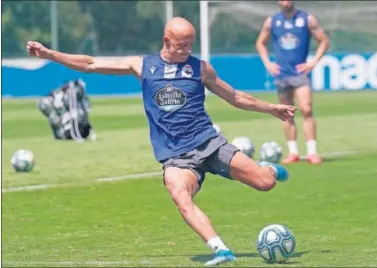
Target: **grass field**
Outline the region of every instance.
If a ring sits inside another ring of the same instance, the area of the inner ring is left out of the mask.
[[[54,185],[55,187],[42,190],[11,192],[4,192],[2,198],[2,266],[46,266],[50,267],[65,266],[128,266],[155,267],[200,266],[212,256],[210,250],[183,222],[166,191],[159,175],[155,176],[109,182],[99,182],[95,179],[147,172],[161,172],[161,167],[154,159],[148,137],[148,129],[140,98],[93,98],[92,122],[99,135],[98,141],[80,144],[70,141],[53,141],[47,121],[38,111],[34,100],[3,100],[2,151],[2,190],[33,185]],[[303,162],[288,167],[292,177],[287,183],[280,183],[271,192],[258,192],[241,184],[209,175],[196,199],[199,205],[211,218],[219,234],[238,257],[237,261],[225,267],[265,266],[270,267],[330,267],[368,267],[377,266],[377,164],[377,92],[322,92],[314,95],[315,112],[319,126],[319,151],[325,153],[344,151],[356,151],[351,155],[326,157],[323,166],[311,166]],[[280,121],[266,115],[237,110],[218,98],[211,96],[208,100],[208,110],[214,122],[219,124],[228,140],[241,135],[249,136],[258,149],[264,141],[275,140],[284,144]],[[255,243],[259,231],[269,223],[285,224],[294,232],[297,241],[296,256],[283,265],[267,265],[257,254]],[[13,172],[10,162],[12,153],[21,148],[33,150],[36,157],[36,165],[32,173],[20,174]],[[256,94],[259,98],[275,101],[275,94]],[[300,131],[300,152],[305,155],[305,145]]]

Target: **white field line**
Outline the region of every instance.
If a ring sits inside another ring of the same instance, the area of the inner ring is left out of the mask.
[[[338,156],[342,156],[355,154],[358,152],[354,151],[341,151],[337,152],[333,152],[321,154],[320,153],[321,157],[327,157]],[[301,156],[300,155],[300,159],[306,160],[307,158],[307,156],[305,155]]]
[[[150,261],[141,259],[143,260],[135,261],[50,261],[52,262],[46,261],[3,261],[2,265],[3,264],[8,265],[60,265],[58,266],[67,265],[103,265],[101,266],[110,265],[124,265],[126,264],[131,265],[144,264],[146,265],[154,263]]]
[[[96,179],[96,181],[101,182],[111,181],[115,181],[127,179],[139,179],[143,178],[161,176],[162,174],[162,172],[144,172],[146,173],[141,173],[131,174],[123,176],[116,177],[102,178]]]
[[[107,182],[123,180],[132,179],[148,179],[152,177],[162,176],[162,172],[147,172],[143,173],[140,173],[132,174],[116,177],[112,177],[95,179],[94,182]],[[55,188],[57,188],[61,185],[55,184],[44,184],[40,185],[33,185],[27,186],[13,187],[5,189],[2,189],[2,193],[12,192],[29,191],[44,189]]]
[[[44,184],[40,185],[33,185],[29,186],[13,187],[5,189],[2,190],[2,193],[9,192],[14,192],[26,190],[33,190],[44,189],[51,188],[52,185]]]
[[[155,172],[150,172],[130,174],[122,176],[117,177],[113,177],[103,178],[94,179],[94,182],[108,182],[124,180],[131,179],[148,179],[162,176],[162,170],[161,172],[153,171]],[[56,188],[60,186],[61,185],[55,184],[43,184],[39,185],[31,185],[27,186],[13,187],[5,189],[2,189],[2,193],[13,192],[29,191],[45,189]],[[342,156],[356,154],[356,151],[340,151],[338,152],[333,152],[321,154],[322,158],[323,157]],[[301,159],[307,159],[307,157],[305,156],[301,156]]]

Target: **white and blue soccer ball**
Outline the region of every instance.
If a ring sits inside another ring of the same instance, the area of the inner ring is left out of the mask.
[[[13,154],[13,155],[11,159],[11,163],[13,167],[16,172],[30,172],[33,168],[35,164],[35,160],[34,155],[31,151],[22,149],[17,151]]]
[[[239,136],[234,138],[231,143],[233,145],[236,147],[246,155],[251,158],[253,158],[255,151],[255,147],[248,137],[243,136]]]
[[[283,152],[283,150],[282,146],[275,141],[271,141],[264,143],[261,147],[260,155],[260,159],[261,161],[265,161],[273,163],[279,163],[281,160]]]
[[[262,229],[257,239],[257,249],[259,254],[262,259],[268,263],[280,263],[284,262],[294,255],[295,252],[296,242],[294,235],[288,227],[278,224],[272,224]]]

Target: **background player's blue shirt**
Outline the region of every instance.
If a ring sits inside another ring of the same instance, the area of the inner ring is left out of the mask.
[[[142,78],[142,89],[144,106],[150,128],[150,137],[156,159],[160,161],[183,154],[194,149],[209,139],[218,136],[204,107],[205,95],[205,89],[201,79],[201,61],[195,57],[190,56],[185,63],[172,64],[165,62],[158,53],[147,56],[143,58]]]
[[[280,74],[277,79],[291,76],[295,76],[299,74],[296,70],[296,65],[305,62],[309,52],[310,42],[311,36],[308,25],[308,14],[298,9],[296,13],[292,18],[286,18],[282,12],[279,12],[272,17],[271,31],[273,43],[273,48],[276,58],[276,63],[281,67]]]

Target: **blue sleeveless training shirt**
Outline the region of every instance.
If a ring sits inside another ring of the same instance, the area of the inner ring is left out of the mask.
[[[272,34],[273,48],[276,58],[276,63],[281,67],[280,74],[277,78],[281,78],[299,75],[299,74],[296,70],[296,65],[306,62],[309,51],[311,35],[308,26],[308,14],[298,9],[294,16],[290,18],[286,18],[282,12],[278,12],[272,17],[271,32]]]
[[[160,162],[172,157],[178,156],[194,149],[211,138],[217,136],[217,132],[214,128],[210,119],[204,108],[205,94],[205,89],[201,79],[201,62],[198,58],[191,56],[183,63],[179,63],[175,64],[166,62],[161,58],[160,53],[157,53],[143,57],[143,65],[141,78],[144,107],[149,124],[150,130],[150,137],[155,157]]]

